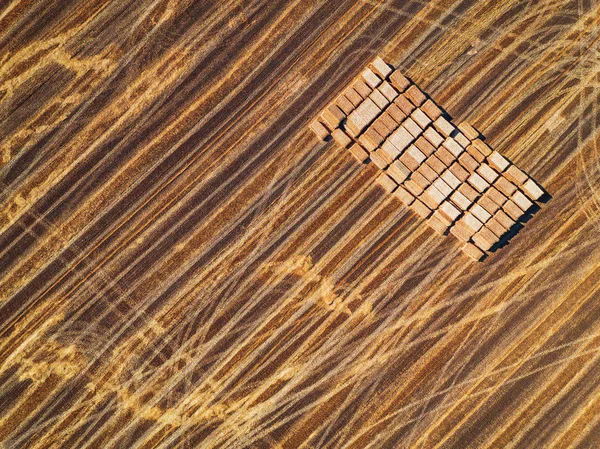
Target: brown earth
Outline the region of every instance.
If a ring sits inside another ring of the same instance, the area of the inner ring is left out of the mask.
[[[595,1],[441,1],[139,0],[135,1],[13,0],[0,4],[0,440],[5,448],[527,448],[600,447],[600,139],[600,4]],[[306,125],[377,54],[401,68],[457,120],[470,120],[493,146],[537,180],[553,196],[506,246],[476,265],[463,256],[455,239],[438,236],[373,182],[378,170],[360,165],[333,143],[318,142]]]

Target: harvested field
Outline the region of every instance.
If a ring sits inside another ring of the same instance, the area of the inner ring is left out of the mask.
[[[11,0],[0,5],[0,440],[3,448],[136,448],[595,448],[600,446],[600,6],[596,0],[560,1],[250,0],[242,1],[142,0],[135,1]],[[507,244],[476,264],[464,256],[456,239],[439,236],[399,200],[374,182],[380,172],[373,164],[360,165],[348,151],[314,136],[309,123],[378,55],[400,69],[459,122],[470,121],[493,147],[536,180],[551,197]]]

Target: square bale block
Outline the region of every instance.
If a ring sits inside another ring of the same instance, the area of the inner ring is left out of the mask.
[[[423,219],[427,219],[432,213],[431,209],[430,209],[422,202],[418,199],[414,199],[416,200],[410,206],[413,211]]]
[[[439,132],[446,138],[451,136],[455,129],[455,127],[443,117],[440,117],[434,121],[434,126],[438,132]]]
[[[405,94],[412,103],[417,107],[421,106],[425,102],[427,98],[423,92],[415,85],[411,85],[406,91]]]
[[[420,108],[430,119],[434,121],[438,119],[442,114],[442,110],[430,99],[428,99],[424,104],[420,106]]]
[[[402,74],[400,70],[396,69],[389,75],[389,79],[392,85],[401,92],[404,92],[412,83]]]
[[[409,117],[402,123],[402,127],[404,127],[415,139],[421,135],[423,131],[415,121],[410,117]]]
[[[370,65],[373,71],[383,79],[387,78],[394,70],[379,56],[373,60]]]
[[[467,122],[463,122],[458,125],[458,129],[470,140],[472,141],[478,138],[480,134],[479,133],[472,125]]]
[[[376,183],[383,187],[386,192],[391,193],[395,190],[398,185],[397,184],[394,180],[385,173],[381,173],[376,179]]]
[[[481,251],[478,247],[471,243],[467,242],[461,249],[465,254],[473,260],[476,261],[480,261],[485,255],[485,253]]]
[[[374,89],[381,84],[382,80],[370,69],[366,67],[361,74],[362,78],[371,89]]]
[[[480,222],[485,223],[493,216],[481,206],[477,203],[470,208],[469,212],[479,220]]]
[[[544,191],[531,179],[528,179],[522,186],[523,192],[528,195],[530,199],[534,200],[538,200],[544,195]]]
[[[407,116],[411,114],[415,107],[407,98],[405,94],[401,94],[394,100],[394,104],[398,106],[403,113],[407,115]]]
[[[489,165],[500,173],[506,170],[510,166],[510,162],[503,156],[497,151],[494,151],[488,156],[487,161]]]
[[[329,130],[321,123],[317,120],[314,120],[310,125],[311,130],[315,133],[318,138],[322,140],[325,140],[330,134]]]
[[[384,96],[385,96],[388,101],[388,102],[392,102],[394,99],[398,97],[399,93],[395,88],[386,81],[385,81],[376,89]]]
[[[352,155],[361,163],[365,163],[369,158],[369,153],[357,143],[356,143],[351,146],[349,150]]]
[[[396,190],[395,190],[393,194],[406,206],[410,206],[414,201],[415,197],[403,187],[402,186],[398,186]]]

